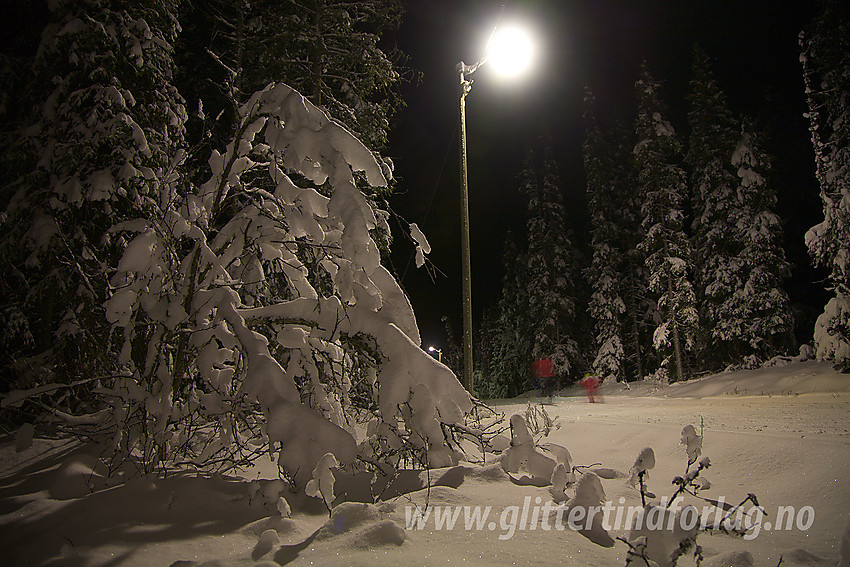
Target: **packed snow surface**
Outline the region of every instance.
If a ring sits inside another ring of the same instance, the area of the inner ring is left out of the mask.
[[[704,533],[698,536],[706,566],[777,566],[823,566],[848,565],[850,492],[850,376],[837,373],[825,363],[805,362],[751,371],[729,372],[669,386],[654,382],[603,385],[604,403],[589,404],[579,388],[568,388],[542,407],[556,422],[547,437],[525,429],[515,415],[524,415],[530,402],[540,405],[538,394],[490,402],[514,428],[515,450],[505,468],[492,453],[483,465],[468,463],[426,472],[410,471],[382,481],[342,474],[326,463],[313,472],[319,498],[291,492],[269,463],[241,471],[239,475],[202,477],[176,473],[165,478],[109,477],[94,456],[97,450],[70,441],[35,439],[29,444],[30,430],[0,438],[0,565],[135,566],[364,565],[625,565],[629,526],[616,520],[616,508],[641,508],[641,494],[627,482],[628,472],[646,447],[652,449],[655,462],[644,482],[657,501],[674,493],[673,477],[685,475],[699,436],[701,457],[712,465],[699,474],[711,483],[700,495],[736,505],[753,492],[767,514],[758,533],[746,538]],[[580,529],[555,529],[554,512],[558,499],[565,507],[610,502],[616,507],[606,527],[598,515]],[[692,552],[678,560],[679,566],[694,565]],[[690,497],[684,502],[700,509],[706,502]],[[677,516],[676,512],[660,510],[660,517]],[[330,512],[324,500],[335,496]]]

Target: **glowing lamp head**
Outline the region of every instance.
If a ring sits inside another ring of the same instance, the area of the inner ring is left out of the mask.
[[[489,68],[500,76],[508,78],[519,76],[529,71],[533,64],[536,57],[536,47],[534,39],[529,30],[515,26],[507,26],[496,29],[489,43],[486,60]]]

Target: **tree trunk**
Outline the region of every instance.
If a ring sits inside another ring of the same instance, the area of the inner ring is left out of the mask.
[[[634,344],[637,368],[637,379],[643,379],[644,375],[640,344],[639,327],[636,313],[633,313],[633,324]]]
[[[677,373],[677,381],[683,381],[683,358],[678,326],[674,320],[673,325],[673,334]]]
[[[680,336],[677,321],[676,323],[675,313],[670,313],[669,316],[670,316],[673,330],[674,352],[676,367],[676,380],[680,382],[683,378],[683,367],[682,360],[683,360]],[[668,293],[673,294],[673,286],[672,275],[668,272]]]

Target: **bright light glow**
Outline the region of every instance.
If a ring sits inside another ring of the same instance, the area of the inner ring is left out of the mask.
[[[523,74],[530,69],[536,56],[536,46],[533,38],[528,30],[517,26],[505,26],[497,29],[490,40],[487,56],[487,66],[500,76],[513,77]]]
[[[428,349],[431,352],[433,352],[437,350],[434,346],[429,346]]]

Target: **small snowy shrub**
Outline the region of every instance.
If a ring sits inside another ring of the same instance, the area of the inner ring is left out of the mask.
[[[552,429],[560,429],[559,416],[551,417],[542,404],[535,404],[529,401],[524,414],[524,421],[533,436],[538,438],[548,436]]]
[[[307,484],[305,488],[305,493],[309,496],[322,499],[326,506],[330,509],[330,505],[335,500],[334,488],[335,480],[332,469],[336,468],[340,465],[332,453],[327,453],[321,458],[319,462],[313,470],[312,478]]]
[[[701,454],[702,450],[702,437],[698,435],[694,426],[689,424],[682,429],[681,436],[681,444],[685,446],[688,458],[688,463],[687,468],[694,464]]]
[[[645,479],[648,470],[655,467],[655,456],[653,450],[647,447],[641,451],[633,467],[628,481],[630,485],[640,484],[643,507],[642,513],[634,518],[627,538],[621,537],[616,538],[628,546],[626,564],[655,565],[662,567],[676,567],[679,558],[692,554],[698,566],[703,558],[703,549],[697,542],[698,535],[706,531],[715,532],[744,537],[766,515],[755,495],[750,493],[736,506],[701,496],[700,492],[709,488],[712,484],[700,475],[712,465],[708,457],[700,458],[703,439],[692,425],[686,425],[681,431],[681,442],[687,454],[687,462],[684,475],[675,477],[671,482],[676,488],[671,496],[655,500],[655,495],[646,490]],[[683,502],[683,495],[688,495],[714,506],[716,510],[713,522],[702,516],[697,507]],[[758,514],[744,513],[744,506],[751,502]]]
[[[501,455],[501,467],[507,473],[517,474],[521,472],[529,473],[531,482],[542,486],[553,484],[555,492],[562,492],[567,482],[571,482],[575,479],[572,472],[571,457],[569,451],[563,446],[552,443],[538,444],[533,437],[523,416],[516,414],[510,418],[511,438],[510,445]],[[564,470],[558,470],[558,465]]]
[[[606,496],[599,477],[592,472],[582,474],[576,485],[574,497],[567,502],[565,508],[565,517],[569,518],[573,508],[580,508],[586,511],[602,505],[606,502]],[[615,542],[606,529],[602,516],[595,514],[590,522],[580,522],[571,528],[576,530],[591,541],[603,547],[613,547]]]
[[[654,494],[650,493],[646,490],[645,482],[648,475],[648,471],[655,467],[655,455],[652,448],[646,446],[639,454],[630,470],[627,482],[630,486],[634,487],[638,484],[643,501],[646,505],[646,496],[654,497]]]
[[[535,442],[522,416],[515,414],[510,418],[511,430],[511,446],[505,450],[501,458],[501,466],[506,473],[515,473],[526,472],[530,474],[532,478],[544,481],[548,484],[552,477],[554,469],[557,464],[555,460],[545,455],[536,447]]]

